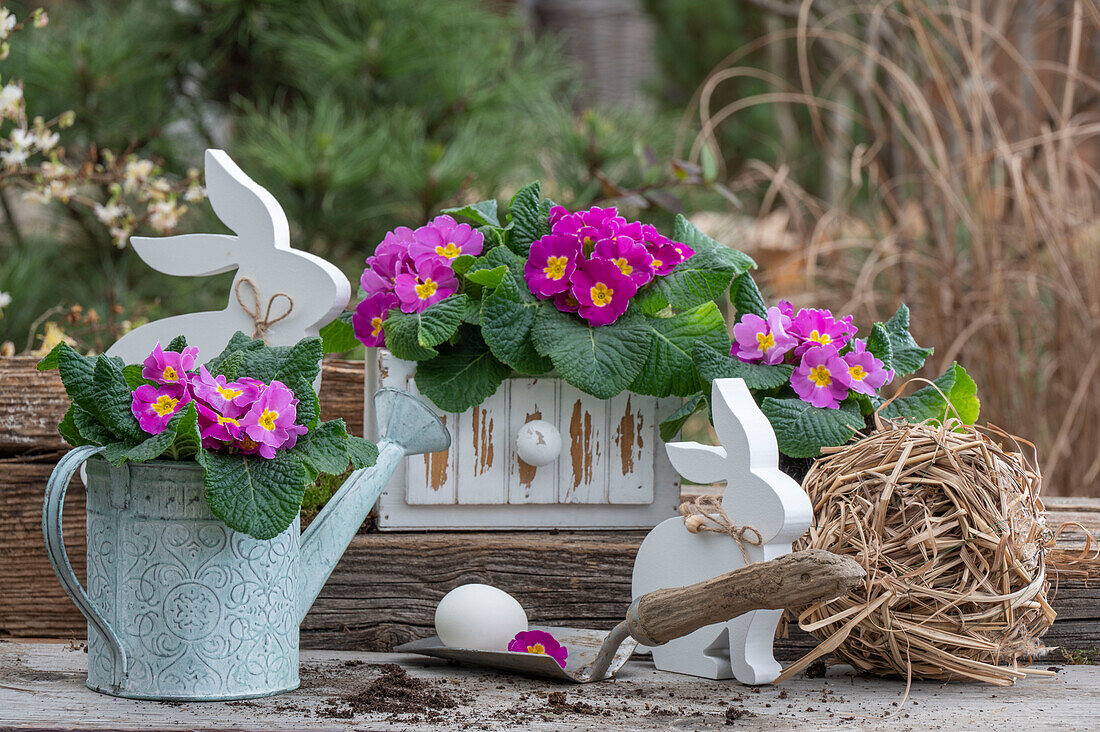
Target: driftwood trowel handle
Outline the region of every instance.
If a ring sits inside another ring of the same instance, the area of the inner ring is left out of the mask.
[[[769,561],[754,563],[715,578],[684,587],[657,590],[639,597],[630,607],[626,621],[630,635],[646,646],[660,645],[708,625],[729,620],[751,610],[796,608],[841,595],[861,581],[866,573],[854,560],[822,550],[811,549],[785,555]]]

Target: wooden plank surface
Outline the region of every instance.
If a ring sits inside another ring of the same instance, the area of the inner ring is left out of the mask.
[[[1090,728],[1100,716],[1100,666],[1061,666],[1053,678],[1028,677],[1009,690],[970,683],[914,683],[906,701],[904,680],[850,675],[848,668],[833,668],[825,678],[798,677],[779,687],[748,688],[733,681],[714,681],[658,672],[645,660],[630,660],[614,680],[581,685],[566,685],[507,675],[409,655],[323,651],[302,652],[301,689],[269,698],[223,703],[165,703],[118,699],[94,693],[83,686],[87,655],[62,644],[0,643],[0,728],[74,730],[201,729],[446,729],[617,730],[750,728],[755,729],[1019,729],[1070,730]],[[406,673],[419,688],[408,694],[409,683],[385,684],[377,681],[386,672],[397,681]],[[401,713],[378,712],[397,703]],[[358,712],[347,702],[356,698]]]

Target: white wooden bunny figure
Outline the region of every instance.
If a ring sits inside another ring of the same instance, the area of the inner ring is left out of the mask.
[[[185,335],[189,345],[198,347],[201,361],[218,355],[236,331],[263,338],[269,345],[292,345],[304,337],[313,336],[347,306],[351,292],[347,278],[336,266],[314,255],[291,248],[287,216],[272,194],[248,177],[223,150],[208,150],[205,154],[205,176],[209,200],[219,219],[237,235],[191,234],[155,238],[133,237],[130,242],[141,259],[158,271],[175,276],[201,277],[237,270],[227,307],[223,310],[183,314],[148,323],[128,333],[106,351],[129,362],[141,362],[159,340],[164,346],[177,335]]]
[[[768,560],[790,552],[792,542],[808,529],[813,514],[810,501],[797,482],[779,470],[777,441],[770,424],[742,379],[717,379],[712,384],[713,424],[723,446],[710,446],[692,442],[670,443],[665,446],[673,466],[687,479],[701,483],[727,481],[721,507],[729,517],[728,533],[713,530],[690,532],[683,517],[665,520],[651,531],[640,547],[633,570],[633,597],[661,588],[682,586],[708,579],[753,562]],[[657,669],[717,679],[734,677],[745,684],[761,684],[773,681],[782,669],[773,656],[772,643],[782,610],[757,610],[723,623],[708,626],[652,650],[654,663]],[[720,515],[707,513],[716,520],[704,522],[713,527],[724,522]],[[699,517],[691,519],[695,526],[705,521]],[[734,540],[738,528],[742,541]]]

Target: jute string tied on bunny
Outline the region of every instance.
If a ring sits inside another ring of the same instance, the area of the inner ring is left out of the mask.
[[[750,563],[746,545],[759,546],[763,543],[761,533],[752,525],[736,526],[722,506],[722,497],[717,495],[704,495],[682,503],[678,509],[684,520],[685,528],[692,533],[707,532],[724,533],[736,542],[746,564]]]
[[[289,295],[283,292],[278,292],[271,296],[261,316],[261,301],[259,291],[254,281],[248,277],[241,277],[234,286],[235,296],[242,309],[254,320],[254,330],[252,337],[267,342],[267,333],[270,327],[289,316],[294,308],[294,301]],[[272,309],[276,300],[281,297],[287,301],[286,311],[277,317],[272,318]],[[246,303],[241,291],[243,285],[247,285],[252,291],[252,305]]]

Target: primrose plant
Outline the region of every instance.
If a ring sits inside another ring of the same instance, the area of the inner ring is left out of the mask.
[[[717,378],[743,378],[775,430],[780,451],[793,458],[817,457],[823,447],[845,444],[876,410],[886,419],[904,419],[909,421],[942,420],[949,411],[968,424],[977,420],[979,409],[976,386],[963,367],[954,362],[932,385],[886,403],[880,391],[897,379],[921,368],[934,349],[919,346],[909,331],[909,309],[903,304],[887,322],[874,324],[865,338],[856,337],[858,330],[850,314],[839,318],[827,309],[795,309],[787,300],[768,307],[750,274],[737,276],[730,293],[739,317],[733,327],[734,342],[728,352],[700,342],[693,347],[693,357],[700,376],[707,382]],[[682,408],[660,425],[663,439],[671,439],[691,414],[707,407],[708,388],[688,398]]]
[[[231,528],[263,540],[277,536],[291,525],[300,508],[306,487],[323,474],[334,475],[373,464],[378,450],[371,442],[349,435],[342,420],[318,422],[318,400],[312,385],[319,372],[322,350],[320,338],[307,338],[291,347],[271,347],[238,331],[220,356],[196,368],[199,353],[179,336],[165,349],[158,343],[142,364],[125,365],[119,357],[85,357],[62,342],[39,363],[39,369],[58,369],[72,404],[58,428],[63,438],[72,446],[93,445],[104,447],[103,457],[113,465],[156,460],[196,461],[203,471],[207,499],[212,512]]]
[[[462,412],[489,397],[510,374],[542,375],[555,372],[579,390],[606,400],[625,390],[659,397],[692,395],[703,385],[691,355],[696,342],[727,351],[731,344],[716,299],[724,296],[734,278],[755,265],[750,258],[705,236],[681,215],[669,238],[654,227],[624,218],[614,207],[571,212],[543,198],[537,182],[518,191],[502,224],[494,200],[449,210],[416,230],[402,227],[389,233],[368,259],[361,280],[363,298],[358,307],[322,331],[328,350],[343,350],[358,340],[368,346],[385,346],[397,357],[417,362],[416,381],[419,391],[445,411]]]

